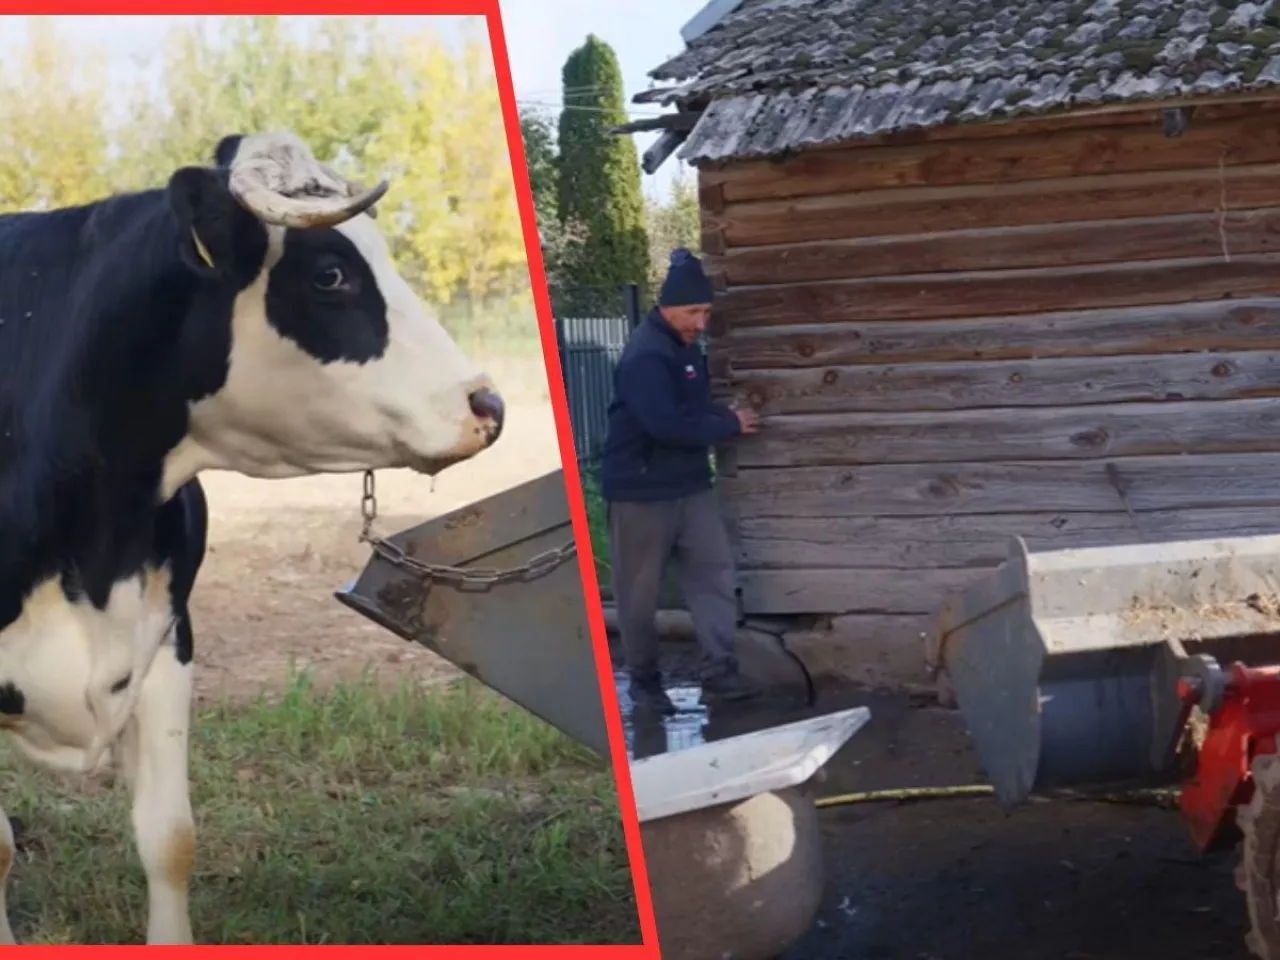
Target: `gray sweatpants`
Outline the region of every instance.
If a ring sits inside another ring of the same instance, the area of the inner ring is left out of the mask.
[[[626,664],[630,677],[639,680],[653,679],[660,674],[658,640],[655,623],[663,574],[668,560],[675,560],[679,583],[702,650],[702,677],[736,669],[734,638],[737,614],[734,592],[732,551],[714,490],[671,501],[610,503],[609,526],[612,579]]]

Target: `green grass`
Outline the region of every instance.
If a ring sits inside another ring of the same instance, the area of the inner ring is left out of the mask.
[[[464,330],[451,334],[459,348],[465,353],[475,358],[486,358],[492,354],[520,360],[542,360],[541,343],[535,326],[528,330],[498,329]],[[530,324],[537,323],[531,319]]]
[[[192,734],[192,773],[198,849],[191,912],[198,942],[231,944],[522,943],[639,943],[637,914],[612,775],[601,761],[553,728],[470,680],[425,694],[409,685],[388,692],[364,680],[321,693],[299,676],[280,697],[239,704],[223,703],[201,711]],[[20,855],[10,879],[10,912],[17,934],[28,943],[141,943],[145,929],[145,886],[132,842],[125,785],[77,790],[6,756],[3,803],[19,827]]]
[[[602,494],[598,466],[583,465],[580,472],[594,560],[598,580],[602,588],[611,584],[611,568],[609,562],[608,522],[607,505]]]
[[[531,298],[514,298],[507,304],[486,304],[473,308],[468,304],[436,309],[441,323],[464,351],[473,354],[499,353],[519,357],[541,357],[541,344],[537,315]]]

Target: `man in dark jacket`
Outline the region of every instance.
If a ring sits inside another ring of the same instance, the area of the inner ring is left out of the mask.
[[[617,367],[602,466],[603,495],[608,503],[612,580],[633,700],[668,714],[676,711],[662,684],[655,621],[663,573],[669,559],[677,560],[680,583],[703,653],[701,682],[705,699],[743,699],[758,692],[739,672],[734,643],[737,614],[734,590],[732,552],[712,484],[709,451],[716,443],[757,430],[755,413],[712,403],[704,355],[698,344],[709,318],[713,291],[698,259],[685,250],[675,250],[656,306],[632,334]]]

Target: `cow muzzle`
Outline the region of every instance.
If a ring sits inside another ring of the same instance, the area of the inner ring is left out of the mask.
[[[470,409],[476,420],[476,430],[484,439],[487,448],[497,441],[503,429],[505,410],[504,402],[499,394],[487,388],[482,388],[469,393],[468,400]]]

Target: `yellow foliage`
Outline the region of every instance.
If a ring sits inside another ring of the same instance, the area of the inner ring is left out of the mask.
[[[405,32],[401,23],[389,28],[373,18],[325,17],[305,32],[279,17],[228,17],[217,30],[206,20],[171,30],[159,58],[160,89],[111,90],[104,57],[61,43],[49,19],[30,20],[29,45],[23,56],[0,69],[0,210],[68,205],[98,198],[113,190],[161,187],[178,166],[210,163],[216,143],[227,134],[289,128],[302,137],[322,159],[348,174],[368,180],[387,173],[393,185],[378,214],[399,265],[427,298],[441,305],[509,297],[527,292],[527,266],[499,97],[487,39],[470,37],[456,50],[432,32]],[[113,125],[107,121],[109,106],[124,117]]]
[[[106,87],[106,58],[102,51],[73,50],[61,42],[50,18],[28,17],[28,44],[18,57],[0,61],[0,212],[54,208],[79,204],[101,197],[107,190],[108,133],[104,115],[103,91]]]
[[[468,39],[460,57],[454,58],[436,37],[422,35],[405,39],[399,50],[400,84],[406,94],[403,110],[386,114],[365,160],[371,172],[389,174],[397,187],[386,209],[395,216],[395,253],[403,268],[420,281],[433,301],[448,304],[460,296],[476,300],[509,293],[513,267],[525,265],[525,253],[499,97],[487,44]]]

